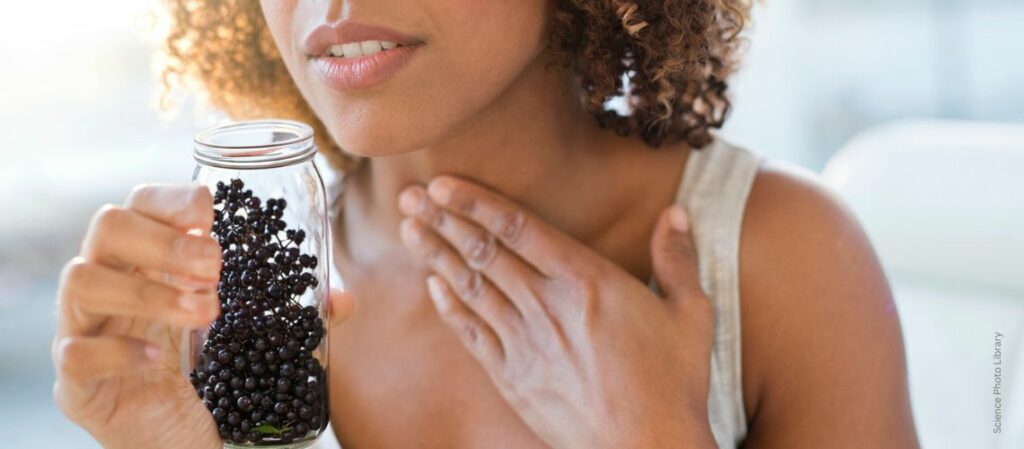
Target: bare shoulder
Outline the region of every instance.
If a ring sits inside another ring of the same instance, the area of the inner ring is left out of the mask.
[[[746,447],[917,447],[910,408],[902,336],[891,292],[871,244],[850,210],[829,190],[809,175],[785,165],[767,162],[759,169],[749,196],[742,227],[740,258],[743,384],[750,431]]]

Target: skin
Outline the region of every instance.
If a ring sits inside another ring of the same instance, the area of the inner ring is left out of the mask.
[[[577,102],[571,74],[544,66],[549,58],[543,48],[546,2],[392,1],[366,2],[262,2],[268,25],[297,86],[342,148],[371,158],[363,168],[346,176],[342,213],[334,224],[334,259],[349,291],[331,295],[331,416],[337,437],[345,448],[496,448],[713,447],[706,409],[713,310],[697,279],[697,263],[686,212],[670,206],[691,149],[677,143],[652,152],[637,140],[601,130]],[[768,163],[758,171],[743,219],[740,260],[743,395],[750,428],[745,448],[916,447],[898,319],[886,281],[867,238],[844,206],[813,181]],[[143,186],[123,205],[100,210],[78,257],[68,264],[59,293],[60,326],[54,340],[55,398],[65,413],[107,447],[220,447],[213,422],[179,371],[172,334],[182,327],[206,326],[216,315],[216,302],[210,293],[178,302],[187,292],[208,291],[220,268],[216,258],[185,257],[184,247],[209,244],[210,200],[207,191],[189,186]],[[390,81],[363,91],[341,93],[317,80],[300,43],[314,26],[343,18],[386,26],[422,39],[417,56]],[[658,298],[644,284],[652,275],[666,295]],[[186,434],[160,427],[167,422],[195,430]]]

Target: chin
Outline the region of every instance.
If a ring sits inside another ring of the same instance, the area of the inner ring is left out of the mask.
[[[324,114],[320,115],[333,141],[346,153],[366,157],[374,157],[396,155],[415,151],[428,146],[439,137],[441,124],[424,121],[423,112],[408,108],[395,109],[378,107],[369,107],[358,110]],[[422,131],[434,129],[434,132]]]
[[[413,152],[429,146],[438,138],[434,133],[423,133],[417,132],[417,128],[408,125],[409,122],[381,120],[376,123],[364,125],[348,122],[337,122],[326,125],[335,143],[345,152],[356,156],[373,157],[390,156]]]
[[[340,94],[333,92],[325,92],[314,110],[324,123],[335,142],[345,153],[365,157],[391,156],[418,151],[432,146],[459,121],[456,114],[427,89],[414,90],[404,89],[381,89],[364,95]],[[427,107],[417,105],[432,105]]]

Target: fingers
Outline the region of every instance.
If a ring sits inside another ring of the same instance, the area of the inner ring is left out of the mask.
[[[56,369],[55,400],[60,409],[72,420],[79,420],[83,405],[95,397],[96,391],[94,384],[102,380],[134,374],[159,367],[164,355],[161,349],[153,343],[131,337],[99,336],[92,337],[77,336],[73,337],[61,337],[54,341],[53,360]]]
[[[400,194],[399,205],[401,210],[427,224],[458,251],[461,257],[470,268],[481,272],[490,280],[515,304],[517,309],[524,313],[530,306],[529,302],[533,295],[530,286],[543,281],[543,276],[531,266],[509,251],[496,241],[493,235],[462,217],[451,213],[428,200],[425,190],[421,186],[415,185],[407,188]]]
[[[477,271],[470,269],[456,252],[435,233],[427,228],[417,219],[407,218],[401,222],[400,234],[404,243],[446,281],[455,297],[460,299],[477,315],[492,327],[502,339],[511,338],[519,333],[522,317],[511,302]]]
[[[82,254],[87,261],[101,263],[123,271],[136,266],[190,276],[198,279],[215,281],[219,279],[221,259],[221,247],[212,237],[191,235],[129,209],[108,205],[101,209],[95,216],[83,245]]]
[[[184,231],[199,229],[207,233],[211,230],[214,219],[212,196],[207,188],[198,184],[163,185],[159,184],[144,184],[135,187],[129,196],[125,207],[152,219]]]
[[[161,322],[175,326],[195,328],[209,324],[219,313],[219,302],[215,293],[194,293],[183,291],[166,284],[118,271],[102,265],[88,262],[81,258],[75,258],[65,268],[59,294],[59,300],[62,308],[61,325],[64,335],[80,335],[91,332],[108,316],[137,317]]]
[[[673,205],[661,213],[651,240],[651,250],[654,274],[659,287],[667,300],[675,304],[707,300],[700,282],[699,268],[696,249],[692,240],[687,213],[678,205]]]
[[[95,383],[102,380],[131,375],[160,367],[165,356],[158,345],[138,338],[111,336],[68,336],[55,339],[53,345],[53,365],[56,369],[56,380],[53,391],[53,397],[59,409],[73,420],[94,419],[96,416],[85,416],[86,404],[95,399],[96,395]]]
[[[154,281],[161,282],[183,290],[195,291],[202,290],[211,290],[217,288],[217,282],[210,279],[198,279],[188,275],[174,274],[160,270],[141,267],[136,267],[135,273]]]
[[[59,382],[74,385],[81,385],[117,376],[122,376],[158,366],[163,355],[161,349],[154,344],[136,338],[108,336],[98,336],[88,337],[79,336],[61,338],[56,345],[55,363]]]
[[[438,176],[428,184],[427,193],[434,202],[452,212],[478,224],[499,238],[504,245],[547,276],[554,276],[567,266],[565,259],[567,254],[579,257],[590,252],[587,248],[508,199],[497,193],[471,182],[451,176]]]
[[[435,274],[427,277],[427,287],[429,295],[443,322],[453,330],[466,349],[476,357],[484,368],[494,373],[499,372],[504,360],[504,351],[500,340],[488,325],[459,301],[447,282]]]
[[[330,315],[329,320],[329,324],[332,328],[344,322],[351,314],[355,306],[354,300],[349,292],[339,289],[331,289],[328,298]]]

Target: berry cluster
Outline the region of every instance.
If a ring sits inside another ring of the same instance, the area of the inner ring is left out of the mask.
[[[215,221],[212,230],[223,250],[222,275],[217,288],[222,310],[221,316],[213,322],[190,376],[191,382],[218,425],[221,437],[232,442],[260,445],[285,444],[312,437],[327,425],[325,370],[313,353],[325,337],[324,323],[315,307],[301,305],[296,298],[319,283],[312,273],[318,263],[316,256],[301,253],[298,247],[306,237],[303,230],[289,229],[282,217],[287,204],[284,199],[267,199],[265,206],[237,177],[228,183],[218,182],[214,197]]]

